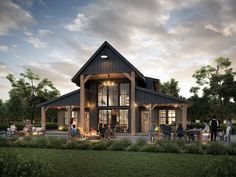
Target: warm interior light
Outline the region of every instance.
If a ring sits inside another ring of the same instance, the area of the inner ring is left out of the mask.
[[[106,55],[101,55],[101,57],[100,55],[101,59],[107,59],[109,57]]]

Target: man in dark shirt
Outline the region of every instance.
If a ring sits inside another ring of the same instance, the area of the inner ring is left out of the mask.
[[[216,141],[217,129],[218,125],[218,121],[217,121],[215,116],[213,116],[213,120],[212,118],[210,126],[211,134],[211,141],[214,141],[212,140]]]

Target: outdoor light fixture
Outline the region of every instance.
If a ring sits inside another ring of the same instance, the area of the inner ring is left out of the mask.
[[[101,55],[101,57],[100,55],[101,59],[108,59],[108,56],[106,55]]]
[[[114,81],[109,80],[110,75],[108,75],[108,80],[103,82],[103,85],[107,87],[114,86]]]

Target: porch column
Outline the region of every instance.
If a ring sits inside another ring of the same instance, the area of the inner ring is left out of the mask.
[[[79,125],[82,133],[83,133],[84,127],[84,114],[85,110],[84,112],[85,106],[85,91],[84,84],[85,86],[84,79],[84,75],[80,75],[80,120]]]
[[[182,107],[182,123],[184,130],[186,128],[187,120],[187,106],[185,103]]]
[[[131,82],[131,135],[135,135],[136,131],[136,126],[135,111],[135,73],[133,70],[131,73],[131,80],[130,78]]]
[[[72,108],[73,110],[72,106],[66,106],[65,109],[66,107],[66,111],[68,111],[68,123],[67,121],[68,125],[68,137],[70,137],[70,122],[72,115]]]
[[[44,131],[46,130],[46,113],[45,108],[43,105],[41,108],[41,126]]]

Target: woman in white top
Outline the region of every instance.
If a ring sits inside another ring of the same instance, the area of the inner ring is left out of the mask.
[[[229,119],[228,118],[226,125],[226,137],[228,142],[232,141],[231,140],[232,126],[231,120]]]

